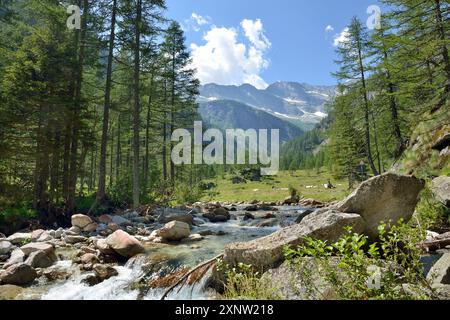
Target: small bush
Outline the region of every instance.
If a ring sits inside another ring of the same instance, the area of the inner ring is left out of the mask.
[[[0,232],[7,234],[12,233],[22,228],[26,227],[29,220],[38,218],[38,212],[32,209],[30,204],[23,203],[18,205],[17,207],[8,206],[0,209]]]
[[[306,244],[295,248],[285,248],[285,257],[291,263],[298,266],[298,271],[301,275],[302,286],[311,298],[319,297],[324,294],[317,287],[317,279],[322,278],[335,294],[337,299],[352,300],[385,299],[389,300],[398,299],[429,299],[434,295],[425,278],[423,267],[421,263],[421,251],[416,245],[425,238],[425,232],[401,223],[389,229],[385,224],[380,226],[380,240],[371,244],[366,236],[355,234],[349,229],[349,233],[336,243],[332,244],[310,238],[306,239]],[[316,266],[313,273],[309,268],[301,268],[306,258],[313,259]],[[371,286],[371,279],[378,279],[378,285]],[[374,278],[375,272],[379,272],[379,278]],[[406,284],[408,290],[403,289]]]
[[[417,207],[416,211],[417,213],[416,218],[417,218],[416,222],[423,228],[427,229],[440,231],[441,227],[442,227],[450,223],[450,210],[444,206],[441,202],[438,201],[430,189],[426,188],[421,195],[421,199]]]

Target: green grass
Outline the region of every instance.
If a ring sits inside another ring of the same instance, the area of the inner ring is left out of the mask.
[[[281,201],[289,196],[289,187],[296,188],[301,196],[324,202],[329,202],[343,199],[349,194],[347,181],[342,180],[338,181],[332,179],[332,175],[324,170],[319,173],[315,170],[309,171],[302,170],[291,173],[287,171],[280,172],[277,176],[263,178],[261,182],[248,182],[244,184],[233,184],[231,180],[231,176],[221,177],[210,181],[217,184],[217,188],[201,199],[203,201],[234,202],[250,202],[255,200],[269,202],[276,202]],[[325,189],[323,185],[327,183],[329,178],[336,189]],[[310,186],[315,188],[306,188]]]

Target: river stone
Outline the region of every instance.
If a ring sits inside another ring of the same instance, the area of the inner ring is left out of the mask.
[[[0,283],[12,285],[28,285],[36,279],[37,275],[36,271],[32,267],[24,263],[16,264],[11,266],[4,271],[0,275]]]
[[[16,299],[19,294],[23,291],[23,288],[13,285],[1,285],[0,288],[0,300],[12,300]]]
[[[203,214],[203,217],[207,219],[211,222],[214,223],[223,222],[227,222],[231,217],[229,211],[222,207],[218,207],[207,213]]]
[[[432,184],[432,188],[431,188],[437,199],[443,203],[446,206],[450,208],[450,177],[442,176],[433,180]]]
[[[13,244],[18,245],[25,243],[23,242],[31,241],[32,237],[32,234],[30,233],[15,233],[7,238],[7,240]]]
[[[107,245],[117,253],[123,257],[130,258],[138,254],[145,252],[145,250],[141,243],[134,237],[122,230],[118,230],[106,238]]]
[[[43,232],[37,240],[37,242],[47,242],[52,240],[55,238],[49,233],[51,232]],[[53,229],[52,231],[54,231]]]
[[[83,231],[86,232],[94,232],[96,231],[98,227],[97,223],[94,222],[90,224],[83,228]]]
[[[111,216],[107,214],[103,214],[105,215],[101,215],[98,219],[99,222],[107,225],[108,224],[112,222],[113,221]]]
[[[64,237],[64,241],[68,244],[75,244],[85,242],[88,240],[86,237],[77,235],[67,235]]]
[[[13,244],[12,243],[8,241],[0,240],[0,255],[5,255],[10,253],[14,248]]]
[[[177,221],[173,221],[168,223],[164,226],[164,227],[158,230],[157,235],[159,237],[166,241],[179,241],[190,236],[190,228],[189,224],[182,222]]]
[[[366,224],[365,234],[373,238],[378,237],[378,228],[381,222],[390,223],[388,222],[396,223],[402,218],[405,223],[409,221],[413,215],[417,204],[419,200],[419,194],[425,186],[425,182],[412,176],[403,176],[392,173],[387,173],[382,175],[372,178],[361,184],[357,190],[345,200],[338,204],[336,210],[347,213],[356,213],[362,216]]]
[[[71,217],[71,220],[72,226],[79,227],[77,228],[83,229],[94,222],[90,217],[82,214],[76,214]]]
[[[18,249],[13,250],[9,259],[4,266],[5,269],[15,264],[22,263],[23,263],[25,259],[25,255],[21,249],[20,248],[16,248]]]
[[[27,264],[34,268],[47,268],[53,265],[53,263],[57,261],[56,255],[53,253],[49,253],[45,251],[36,251],[31,253],[25,262]]]
[[[162,217],[161,222],[164,223],[168,223],[173,221],[177,221],[186,223],[190,225],[193,225],[194,223],[194,218],[191,214],[187,213],[172,213],[170,214],[166,214]]]
[[[95,253],[86,253],[80,257],[80,262],[83,264],[94,264],[99,262],[99,260]]]
[[[446,253],[440,258],[432,268],[428,274],[426,279],[432,282],[433,286],[448,285],[450,285],[450,253]]]
[[[132,224],[131,221],[120,216],[116,215],[114,216],[112,216],[112,223],[116,224],[120,226],[121,225],[130,225]]]
[[[33,242],[37,242],[38,240],[45,231],[46,230],[40,229],[32,231],[31,235],[31,239]]]
[[[258,269],[266,269],[274,266],[283,260],[283,250],[285,246],[296,246],[304,243],[306,237],[311,237],[320,240],[326,240],[330,242],[334,242],[338,240],[347,233],[345,227],[352,227],[354,232],[359,233],[364,230],[364,222],[361,216],[354,214],[347,214],[332,210],[322,213],[315,213],[307,217],[300,223],[283,229],[273,234],[266,237],[247,242],[231,244],[225,247],[225,255],[224,260],[226,264],[234,265],[241,263],[252,265]]]
[[[30,243],[20,248],[26,256],[28,256],[32,253],[38,251],[44,251],[48,254],[54,254],[54,248],[51,244],[45,243]]]
[[[95,247],[103,254],[109,255],[114,253],[114,251],[108,244],[106,240],[107,239],[99,239],[95,241]]]
[[[118,276],[118,271],[114,268],[108,265],[96,264],[95,266],[94,264],[93,270],[95,274],[100,281],[103,281],[108,279],[112,277]]]

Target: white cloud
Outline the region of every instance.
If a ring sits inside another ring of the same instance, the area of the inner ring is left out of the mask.
[[[333,26],[332,25],[328,25],[325,29],[325,32],[333,32],[335,30]]]
[[[264,34],[263,25],[260,19],[254,20],[245,19],[241,22],[241,26],[244,30],[245,35],[256,49],[263,50],[270,49],[271,43]]]
[[[211,24],[211,18],[208,16],[202,16],[194,12],[193,11],[190,18],[185,20],[183,24],[183,29],[184,31],[188,31],[192,30],[198,33],[201,29],[201,27]]]
[[[347,26],[340,34],[336,34],[334,38],[334,43],[332,44],[336,47],[345,45],[349,40],[349,29]]]
[[[197,71],[197,76],[203,84],[210,83],[215,83],[223,85],[240,85],[244,83],[248,83],[260,89],[265,89],[268,85],[260,76],[261,72],[269,66],[269,60],[264,56],[269,47],[270,49],[271,43],[264,34],[262,21],[258,20],[254,21],[245,19],[241,23],[245,35],[250,44],[239,42],[238,38],[240,30],[236,28],[229,28],[212,26],[210,30],[203,37],[205,44],[201,45],[195,44],[191,44],[193,64]]]

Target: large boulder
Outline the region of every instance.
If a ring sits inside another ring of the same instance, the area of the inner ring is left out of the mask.
[[[43,251],[47,253],[48,255],[53,254],[54,254],[55,249],[53,246],[53,245],[46,243],[30,243],[20,248],[26,256],[28,256],[32,253],[38,251]]]
[[[141,243],[134,237],[122,230],[117,230],[106,239],[106,244],[117,253],[122,256],[126,258],[130,258],[138,254],[146,252]]]
[[[321,213],[314,213],[307,217],[299,224],[285,228],[273,234],[263,238],[248,242],[236,243],[226,246],[224,261],[230,265],[235,265],[239,263],[243,263],[251,265],[259,269],[265,270],[274,266],[283,260],[283,250],[285,246],[296,246],[304,243],[306,237],[311,237],[320,240],[326,240],[330,242],[334,242],[338,240],[347,233],[346,227],[352,227],[354,232],[359,233],[364,230],[364,222],[361,216],[354,214],[347,214],[332,210]]]
[[[97,224],[88,216],[80,214],[76,214],[71,217],[71,222],[73,227],[77,227],[83,231],[88,232],[92,232],[96,230],[97,228]]]
[[[5,269],[15,264],[23,263],[25,259],[25,255],[21,249],[20,248],[16,248],[18,249],[13,250],[9,259],[4,266]]]
[[[25,244],[23,243],[28,242],[32,240],[32,234],[30,233],[15,233],[7,238],[7,240],[13,244],[18,245]]]
[[[47,268],[53,265],[53,263],[57,261],[57,258],[55,254],[44,251],[36,251],[31,253],[27,259],[26,258],[25,264],[27,264],[34,268]]]
[[[189,224],[183,222],[177,221],[173,221],[168,223],[162,228],[157,231],[157,236],[162,238],[163,240],[168,241],[181,241],[181,240],[190,236],[190,228]]]
[[[0,283],[5,284],[22,286],[23,285],[27,285],[31,283],[36,279],[37,275],[36,271],[29,265],[24,263],[16,264],[9,267],[4,272],[0,273]]]
[[[441,176],[433,180],[432,184],[432,188],[431,188],[437,199],[442,202],[445,206],[450,207],[450,177],[445,176]]]
[[[407,223],[413,215],[419,199],[419,194],[425,186],[424,181],[412,176],[403,176],[392,173],[387,173],[382,175],[372,178],[361,184],[357,190],[345,200],[338,204],[336,210],[346,213],[355,213],[361,215],[364,220],[366,225],[365,234],[373,238],[378,237],[378,228],[381,222],[390,223],[397,223],[401,218]]]
[[[445,253],[437,262],[432,268],[427,276],[427,280],[431,282],[434,287],[438,287],[442,285],[450,285],[450,253]]]
[[[13,244],[12,243],[8,241],[0,240],[0,255],[5,255],[10,253],[14,248]]]

